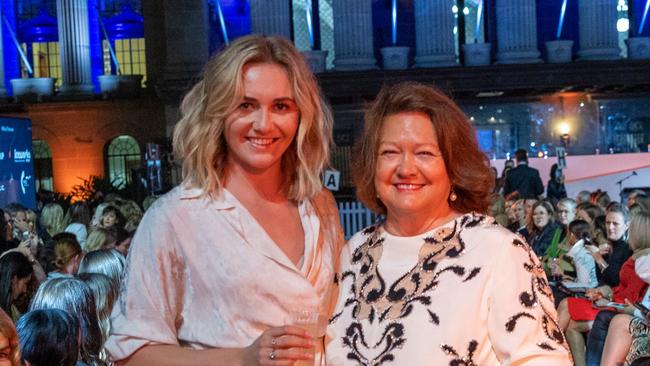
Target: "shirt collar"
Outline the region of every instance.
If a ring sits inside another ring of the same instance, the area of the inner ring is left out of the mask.
[[[224,188],[222,188],[220,193],[217,197],[213,198],[210,197],[206,194],[204,189],[196,187],[192,187],[185,184],[180,186],[180,200],[191,200],[193,199],[204,200],[217,209],[221,210],[224,209],[230,209],[234,208],[236,204],[236,200],[233,195]]]

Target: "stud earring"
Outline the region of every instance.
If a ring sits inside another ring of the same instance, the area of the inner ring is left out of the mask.
[[[453,188],[449,196],[449,200],[452,202],[456,201],[458,197],[457,198],[457,194],[453,191]]]

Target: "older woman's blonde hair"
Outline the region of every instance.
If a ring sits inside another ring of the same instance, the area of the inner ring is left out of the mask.
[[[0,334],[4,336],[8,340],[10,352],[9,357],[12,366],[22,366],[21,357],[19,343],[19,339],[13,322],[11,318],[0,307]]]
[[[40,222],[43,228],[47,231],[50,236],[53,236],[61,232],[65,229],[65,223],[64,218],[65,216],[63,208],[58,204],[54,203],[49,203],[42,208]]]
[[[295,139],[282,158],[283,171],[287,173],[284,189],[288,198],[298,200],[312,197],[322,189],[320,174],[328,161],[333,121],[329,109],[322,100],[316,81],[303,58],[290,41],[277,37],[250,35],[236,40],[206,64],[199,82],[187,93],[180,106],[181,118],[174,129],[173,138],[174,153],[182,162],[183,182],[189,186],[200,188],[209,196],[216,197],[222,188],[227,175],[226,166],[227,145],[224,136],[225,121],[243,98],[243,70],[248,63],[267,63],[281,65],[285,70],[293,90],[293,96],[300,112],[299,126]]]
[[[458,106],[444,94],[430,86],[413,82],[404,82],[396,85],[383,87],[365,114],[364,133],[357,142],[354,162],[353,176],[357,189],[357,196],[368,208],[381,214],[386,214],[386,205],[379,199],[374,182],[376,172],[377,154],[381,138],[381,133],[386,117],[404,112],[422,112],[430,118],[445,165],[446,171],[457,199],[448,201],[450,207],[462,213],[474,211],[483,213],[487,211],[494,182],[490,172],[488,159],[484,153],[480,151],[475,135],[475,130]]]
[[[650,212],[646,211],[641,211],[632,216],[628,231],[628,239],[631,249],[635,251],[643,249],[650,248]]]

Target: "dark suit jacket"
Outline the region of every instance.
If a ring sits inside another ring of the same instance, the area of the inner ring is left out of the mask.
[[[539,195],[544,194],[544,187],[537,169],[531,168],[524,164],[522,164],[508,171],[506,175],[506,179],[504,187],[504,196],[506,196],[512,192],[516,191],[519,193],[519,197],[525,199],[537,199]]]

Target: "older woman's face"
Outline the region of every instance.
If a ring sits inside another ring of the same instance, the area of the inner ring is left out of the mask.
[[[298,128],[299,110],[293,95],[293,90],[285,70],[281,65],[265,63],[255,63],[244,66],[243,83],[244,94],[235,111],[227,117],[224,134],[228,149],[227,164],[231,169],[234,165],[252,174],[265,172],[271,169],[280,169],[282,156],[292,143]]]
[[[549,223],[550,219],[550,215],[546,208],[541,205],[536,207],[533,211],[533,215],[532,216],[534,225],[539,229],[543,229]]]
[[[567,225],[572,221],[575,219],[576,213],[575,208],[572,208],[571,206],[560,203],[557,206],[558,218],[561,224],[566,226]]]
[[[0,333],[0,366],[12,366],[12,349],[8,338],[4,334]]]
[[[431,120],[426,114],[418,112],[403,112],[385,117],[379,140],[378,155],[374,182],[376,190],[381,200],[387,208],[387,215],[422,215],[435,216],[435,212],[445,212],[449,209],[448,198],[451,189],[451,185],[446,169],[444,160],[438,145],[438,141]]]

